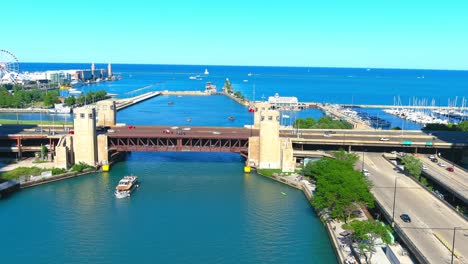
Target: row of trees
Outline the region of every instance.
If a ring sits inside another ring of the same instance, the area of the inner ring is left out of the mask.
[[[38,105],[45,107],[50,107],[54,104],[59,102],[59,94],[58,90],[51,90],[47,91],[41,90],[37,88],[35,89],[25,90],[17,86],[13,86],[10,91],[5,87],[0,87],[0,108],[21,108],[33,106]],[[98,91],[91,91],[87,93],[76,98],[72,96],[70,96],[65,99],[65,103],[70,106],[77,105],[83,105],[87,103],[91,103],[102,100],[107,98],[107,94],[105,90],[100,90]]]
[[[69,106],[78,105],[83,105],[89,103],[93,103],[107,98],[107,92],[104,90],[101,90],[97,91],[91,91],[87,93],[76,98],[72,96],[68,97],[65,99],[65,103]]]
[[[331,218],[340,220],[345,222],[342,228],[352,231],[352,237],[358,244],[359,253],[365,257],[367,263],[370,263],[376,243],[380,239],[385,243],[390,243],[392,238],[389,228],[378,221],[372,220],[348,222],[356,211],[363,207],[374,208],[374,198],[370,191],[371,183],[361,172],[354,170],[354,165],[358,159],[358,155],[347,153],[343,150],[333,153],[334,159],[327,158],[323,158],[318,161],[308,163],[303,169],[303,174],[316,180],[316,191],[311,201],[312,204],[317,210],[326,210]]]
[[[341,120],[334,120],[331,118],[327,116],[322,116],[324,117],[320,117],[317,121],[313,118],[309,117],[304,119],[300,118],[296,119],[294,123],[294,126],[301,129],[352,129],[353,127],[351,124],[345,121]]]
[[[468,121],[464,121],[454,125],[456,124],[428,124],[421,130],[426,131],[461,131],[468,132]]]
[[[31,106],[34,104],[41,102],[44,107],[48,107],[51,106],[58,101],[59,94],[57,90],[45,91],[37,88],[28,90],[24,90],[20,87],[14,86],[12,90],[8,91],[6,87],[0,87],[0,107],[7,108],[17,108]]]

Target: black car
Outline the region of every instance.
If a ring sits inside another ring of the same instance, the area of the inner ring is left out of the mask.
[[[410,223],[411,221],[411,219],[409,215],[407,214],[401,214],[400,217],[404,222]]]

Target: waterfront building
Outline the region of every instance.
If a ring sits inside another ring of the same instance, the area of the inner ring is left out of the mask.
[[[288,111],[296,111],[300,110],[300,108],[297,97],[281,97],[277,92],[274,96],[270,96],[268,99],[268,103],[270,104],[272,109],[275,109],[283,111],[285,110]]]
[[[217,91],[216,85],[215,85],[211,82],[207,82],[205,88],[205,93],[212,94],[212,93],[216,93]]]

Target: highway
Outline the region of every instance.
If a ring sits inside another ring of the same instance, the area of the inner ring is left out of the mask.
[[[461,255],[461,259],[455,258],[455,263],[468,263],[468,224],[463,218],[443,204],[440,200],[421,187],[408,177],[394,170],[394,166],[384,159],[381,153],[364,153],[365,167],[370,173],[369,178],[373,183],[372,192],[383,208],[391,217],[393,204],[395,178],[397,178],[396,198],[395,207],[395,222],[425,257],[429,263],[450,263],[451,257],[451,252],[436,238],[435,233],[436,233],[451,246],[453,238],[453,228],[458,227],[467,229],[467,230],[457,230],[455,251]],[[399,218],[402,213],[410,214],[411,219],[411,223],[405,223]],[[363,155],[359,154],[360,159]]]
[[[452,165],[442,160],[438,156],[439,162],[445,163],[445,167],[440,166],[436,163],[432,162],[428,157],[428,155],[416,155],[416,157],[428,168],[423,171],[429,177],[443,186],[460,199],[466,204],[468,204],[468,173],[461,168],[457,166],[454,167],[454,172],[450,172],[446,169],[449,167],[452,167]]]

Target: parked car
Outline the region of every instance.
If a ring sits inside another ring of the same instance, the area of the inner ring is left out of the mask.
[[[411,219],[409,215],[407,214],[401,214],[400,217],[403,221],[407,223],[411,223]]]
[[[454,172],[454,167],[449,167],[448,166],[447,171],[452,172]]]

